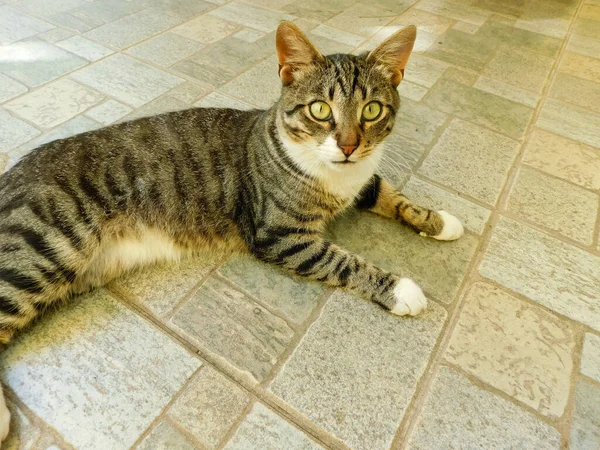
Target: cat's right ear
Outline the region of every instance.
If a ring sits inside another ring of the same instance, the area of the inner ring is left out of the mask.
[[[301,76],[314,65],[324,61],[324,57],[314,46],[302,32],[294,23],[287,21],[282,21],[277,29],[276,38],[276,44],[279,67],[279,76],[284,84],[289,84]]]

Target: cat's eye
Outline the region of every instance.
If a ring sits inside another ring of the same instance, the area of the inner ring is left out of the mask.
[[[310,111],[312,116],[316,119],[321,121],[325,121],[330,119],[331,115],[331,110],[330,106],[326,103],[321,101],[315,101],[310,106]]]
[[[380,115],[382,110],[381,103],[374,101],[367,104],[363,109],[362,116],[365,120],[370,121],[376,120]]]

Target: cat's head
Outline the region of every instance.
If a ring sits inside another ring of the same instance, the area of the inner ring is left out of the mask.
[[[360,55],[342,54],[323,56],[300,30],[296,25],[290,22],[282,22],[277,31],[276,42],[279,65],[279,75],[283,83],[282,94],[278,107],[278,129],[284,145],[293,158],[304,170],[315,175],[336,172],[352,176],[360,166],[374,169],[380,158],[379,145],[391,131],[400,102],[397,88],[403,77],[405,68],[416,38],[416,27],[410,26],[402,29],[391,36],[372,51]]]

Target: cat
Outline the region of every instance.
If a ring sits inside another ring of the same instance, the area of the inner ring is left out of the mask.
[[[390,134],[401,101],[397,90],[417,36],[414,25],[399,30],[372,51],[357,56],[349,54],[322,55],[293,22],[282,22],[276,31],[276,46],[282,90],[280,98],[271,109],[246,111],[210,108],[194,108],[126,122],[45,144],[26,156],[0,178],[0,342],[4,344],[55,302],[102,285],[137,266],[162,261],[177,261],[211,245],[230,251],[245,251],[266,262],[281,266],[292,273],[346,289],[398,315],[417,315],[428,303],[421,289],[411,279],[398,277],[323,239],[324,224],[351,205],[407,224],[421,234],[440,240],[455,240],[464,233],[460,221],[444,211],[430,211],[411,202],[375,172],[383,153],[382,141]],[[0,437],[7,435],[10,416],[0,393]]]

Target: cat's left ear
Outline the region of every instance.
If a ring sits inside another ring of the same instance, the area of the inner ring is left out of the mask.
[[[398,31],[388,38],[367,55],[367,61],[384,72],[390,79],[395,88],[397,87],[404,76],[404,71],[415,42],[417,29],[413,24]]]

